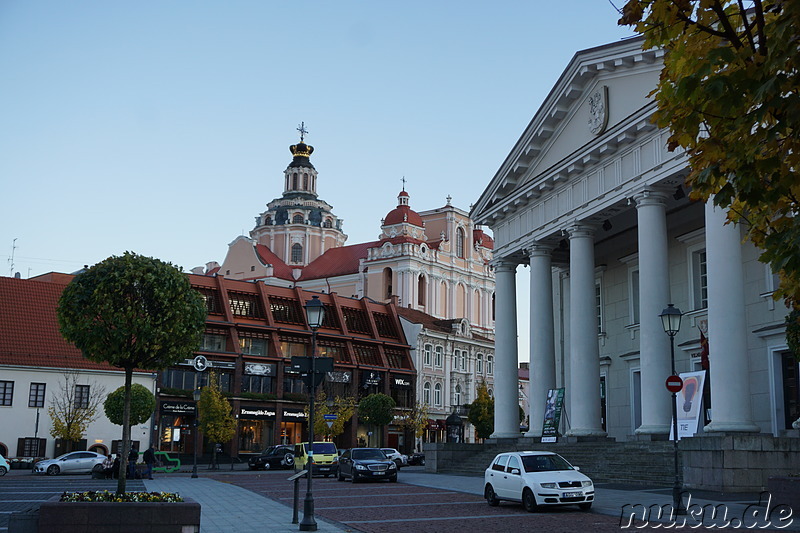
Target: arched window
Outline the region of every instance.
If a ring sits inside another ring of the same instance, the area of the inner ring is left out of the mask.
[[[425,344],[424,347],[424,365],[427,366],[431,366],[431,358],[432,350],[433,348],[431,344]]]
[[[326,218],[323,223],[323,227],[326,228],[332,228],[332,221],[330,218]]]
[[[441,346],[436,346],[435,350],[434,365],[434,366],[438,367],[442,367],[443,355],[443,347]]]
[[[443,405],[442,404],[442,388],[441,384],[437,383],[435,386],[434,391],[434,405],[439,406]]]
[[[301,263],[303,259],[303,249],[301,244],[297,243],[292,245],[291,252],[291,263]]]
[[[308,174],[306,173],[304,173],[303,178],[303,188],[304,190],[308,190]]]
[[[296,173],[293,174],[292,184],[292,188],[293,190],[297,190],[298,186],[298,174]]]
[[[304,223],[304,218],[302,214],[297,213],[293,216],[292,223],[296,224],[300,224]]]
[[[493,397],[493,389],[488,389],[488,391],[487,391],[489,396],[492,397]]]
[[[476,374],[480,375],[481,374],[483,373],[483,354],[477,354],[476,359]]]
[[[430,405],[431,401],[431,385],[429,382],[425,382],[423,386],[423,403],[427,405]]]
[[[494,358],[492,355],[488,355],[490,356],[487,356],[486,365],[486,370],[488,375],[492,375],[493,373],[493,368]]]
[[[386,300],[392,297],[393,291],[392,280],[393,282],[393,273],[391,268],[385,268],[383,272],[384,292]]]
[[[264,225],[272,225],[272,217],[268,215],[264,217]]]
[[[461,398],[462,394],[461,387],[458,383],[455,388],[454,397],[454,405],[459,406],[457,405],[461,405]]]
[[[456,232],[456,242],[455,244],[457,257],[461,258],[465,258],[465,234],[463,229],[459,227]]]
[[[427,286],[425,276],[421,274],[418,279],[418,300],[417,304],[424,307],[426,299],[426,288]]]

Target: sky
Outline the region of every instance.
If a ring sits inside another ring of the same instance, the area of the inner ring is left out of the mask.
[[[217,2],[193,0],[119,2],[0,0],[0,268],[0,275],[26,278],[53,271],[69,273],[126,251],[157,257],[185,269],[224,259],[229,242],[254,228],[254,218],[282,193],[284,168],[292,161],[288,146],[299,141],[298,124],[305,123],[307,143],[315,147],[311,160],[319,174],[317,192],[343,221],[349,244],[377,239],[382,218],[396,206],[403,177],[413,210],[422,211],[443,206],[449,194],[454,205],[466,210],[475,203],[576,51],[631,37],[631,29],[617,26],[618,13],[608,0],[437,1],[371,2],[350,0],[290,2],[269,0]],[[520,268],[520,290],[525,290],[528,270]]]

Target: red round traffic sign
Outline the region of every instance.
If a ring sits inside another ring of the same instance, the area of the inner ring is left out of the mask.
[[[673,376],[668,377],[666,381],[666,386],[667,390],[671,392],[676,393],[681,391],[683,386],[683,381],[680,376],[676,375],[671,375]]]

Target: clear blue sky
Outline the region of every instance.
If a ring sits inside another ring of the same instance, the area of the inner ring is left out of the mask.
[[[250,1],[166,1],[117,2],[2,0],[0,4],[0,259],[1,275],[11,275],[12,241],[17,238],[13,267],[24,278],[51,271],[71,272],[127,250],[167,260],[187,270],[211,260],[223,261],[229,241],[253,228],[255,216],[282,191],[282,172],[292,159],[287,147],[298,141],[297,125],[304,120],[315,151],[311,159],[319,173],[318,192],[344,221],[349,244],[376,239],[382,217],[395,206],[403,175],[415,210],[439,208],[451,194],[454,205],[466,209],[475,202],[575,52],[632,35],[629,29],[616,26],[619,15],[607,0],[458,2]]]

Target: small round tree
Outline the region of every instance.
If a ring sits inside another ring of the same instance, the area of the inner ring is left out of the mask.
[[[129,423],[132,426],[146,422],[154,412],[156,404],[156,399],[152,392],[140,384],[132,384],[131,389],[130,416]],[[113,424],[122,426],[123,422],[125,401],[125,388],[123,385],[108,395],[104,403],[104,410],[107,417]]]
[[[358,406],[358,415],[366,424],[376,426],[380,428],[389,424],[393,421],[396,404],[395,400],[389,396],[381,393],[375,393],[367,396],[361,400]]]
[[[477,437],[483,439],[489,438],[494,431],[494,398],[489,394],[487,385],[483,381],[478,385],[476,398],[470,405],[468,418],[475,428]]]
[[[187,276],[170,263],[126,251],[123,256],[113,256],[95,265],[76,276],[63,292],[58,305],[58,318],[62,335],[84,353],[90,360],[108,363],[124,370],[125,374],[121,461],[125,460],[130,450],[130,415],[132,374],[134,369],[164,369],[190,356],[198,348],[205,325],[206,307],[201,295],[192,289]],[[125,469],[120,470],[117,493],[125,493]]]

